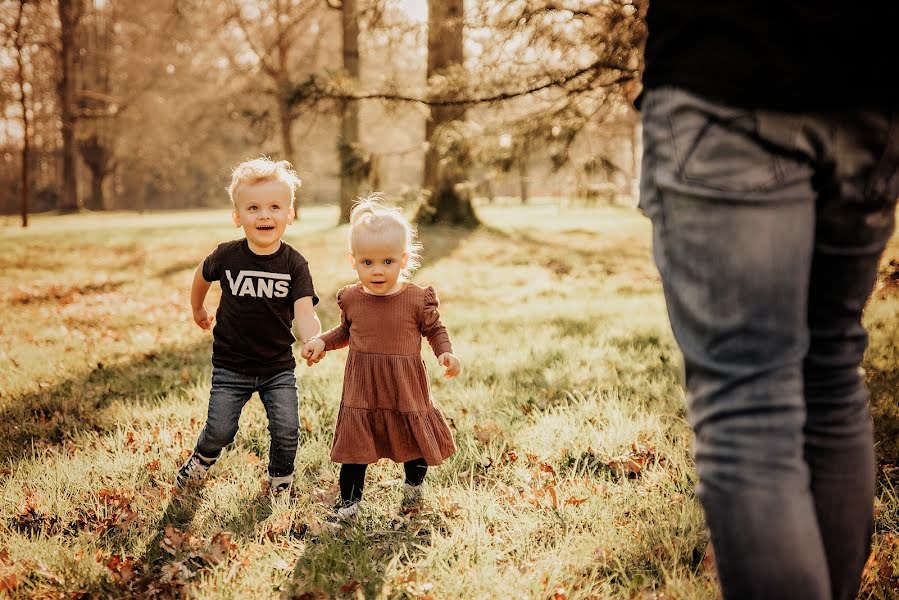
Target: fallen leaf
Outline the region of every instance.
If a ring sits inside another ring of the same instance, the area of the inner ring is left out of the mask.
[[[304,415],[301,418],[301,422],[302,426],[308,433],[312,433],[314,428],[312,422],[309,418]]]
[[[339,484],[336,483],[327,488],[315,488],[310,494],[311,501],[320,503],[330,507],[335,504],[340,492]]]
[[[17,575],[14,573],[0,579],[0,591],[9,591],[14,589],[18,587],[19,581],[18,583]]]
[[[346,594],[354,591],[361,586],[358,581],[351,581],[340,586],[340,591]]]
[[[558,500],[555,488],[554,486],[549,485],[545,487],[546,491],[548,492],[551,498],[551,503],[554,510],[558,510]]]
[[[226,559],[236,550],[237,546],[231,540],[232,533],[223,531],[214,535],[210,543],[210,551],[205,556],[213,563],[217,563]]]
[[[473,426],[473,430],[475,438],[484,445],[488,445],[491,441],[501,433],[501,431],[497,424],[493,421],[489,421],[481,427],[480,423]]]
[[[107,568],[111,571],[111,576],[114,582],[119,585],[125,585],[133,579],[135,575],[133,557],[123,557],[119,555],[112,555],[106,564]]]
[[[181,550],[185,542],[186,536],[183,532],[170,525],[166,525],[164,536],[159,545],[167,552],[174,556]]]
[[[551,474],[555,477],[556,473],[553,467],[547,463],[543,462],[545,463],[540,463],[539,468],[540,471]]]

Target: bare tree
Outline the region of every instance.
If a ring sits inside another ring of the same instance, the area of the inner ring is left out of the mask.
[[[79,63],[80,80],[82,84],[77,96],[81,134],[78,144],[79,153],[91,176],[91,194],[86,203],[91,210],[101,210],[106,209],[103,190],[104,182],[115,167],[113,146],[115,134],[114,116],[118,112],[121,99],[114,96],[112,79],[114,70],[113,55],[114,32],[116,3],[111,1],[102,8],[94,7],[83,14],[79,29],[79,47],[84,51],[85,59]]]
[[[471,194],[460,190],[459,186],[466,178],[470,160],[466,134],[457,124],[465,119],[465,104],[431,104],[431,113],[426,125],[427,152],[425,158],[423,184],[430,194],[419,210],[416,220],[423,224],[443,223],[457,225],[474,226],[479,222],[471,203]],[[430,84],[434,84],[437,77],[460,80],[459,71],[464,69],[463,36],[463,0],[429,0],[428,39],[428,79]],[[436,95],[445,95],[447,90],[441,90]]]
[[[347,98],[341,102],[341,132],[338,141],[338,154],[340,162],[340,201],[339,224],[348,223],[353,203],[359,193],[360,183],[366,176],[372,160],[363,150],[360,143],[359,122],[359,101]],[[342,47],[343,67],[348,77],[357,82],[360,76],[359,38],[359,16],[356,0],[342,0]]]
[[[19,90],[19,98],[22,117],[23,135],[20,196],[21,200],[21,211],[22,227],[28,227],[29,170],[30,138],[28,109],[26,99],[25,57],[24,52],[25,40],[24,13],[27,0],[19,0],[14,32],[14,46],[16,50],[17,76],[17,82]]]
[[[76,148],[75,138],[76,118],[75,95],[75,55],[77,51],[75,44],[75,32],[81,12],[80,0],[58,0],[58,11],[60,23],[59,65],[60,69],[58,84],[59,113],[61,121],[62,143],[62,161],[63,165],[62,174],[60,210],[71,211],[81,208],[77,193]]]
[[[295,0],[266,0],[251,4],[233,0],[224,6],[227,11],[225,23],[234,27],[240,40],[253,55],[259,71],[266,77],[267,83],[262,89],[274,102],[282,152],[285,159],[296,165],[293,138],[293,126],[299,115],[296,104],[291,97],[297,70],[308,70],[313,61],[307,60],[316,55],[326,30],[316,18],[320,10],[327,10],[328,5],[316,2],[299,2]],[[254,72],[256,68],[245,68],[232,50],[228,57],[236,70],[248,73]]]

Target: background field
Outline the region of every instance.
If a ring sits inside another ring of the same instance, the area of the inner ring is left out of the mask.
[[[693,494],[695,476],[679,378],[679,358],[668,328],[658,277],[649,256],[649,222],[629,208],[480,207],[486,225],[474,231],[430,229],[424,232],[424,267],[414,278],[420,284],[435,283],[464,373],[454,380],[444,380],[433,356],[426,352],[435,398],[453,427],[460,452],[430,474],[430,502],[420,514],[399,513],[398,467],[383,462],[369,470],[368,505],[358,524],[334,532],[325,521],[338,472],[328,457],[346,353],[334,352],[315,368],[298,367],[302,424],[297,486],[291,495],[270,499],[263,488],[268,441],[264,411],[256,398],[244,410],[239,435],[200,490],[180,496],[173,494],[174,472],[193,444],[206,416],[211,338],[190,319],[188,292],[195,265],[220,241],[238,237],[225,210],[168,213],[37,216],[27,231],[0,222],[0,574],[0,588],[13,597],[161,596],[219,598],[290,596],[304,598],[715,598],[717,591],[700,510]],[[899,238],[893,238],[866,319],[872,342],[865,362],[878,434],[877,537],[865,575],[862,598],[899,598],[899,348],[899,261]],[[336,209],[307,209],[285,237],[307,257],[322,301],[318,311],[326,328],[337,320],[334,292],[354,277],[344,258],[345,231],[334,227]],[[215,287],[207,307],[217,304]]]

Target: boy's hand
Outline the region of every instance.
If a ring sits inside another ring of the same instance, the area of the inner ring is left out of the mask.
[[[215,315],[208,315],[204,306],[199,309],[193,309],[193,319],[200,328],[207,330],[211,328],[215,319]]]
[[[324,341],[317,337],[309,340],[304,345],[301,355],[307,362],[307,366],[311,366],[321,360],[325,355],[325,345]]]
[[[453,378],[461,372],[461,362],[451,353],[447,352],[442,354],[438,358],[438,363],[446,368],[445,375],[446,378]]]

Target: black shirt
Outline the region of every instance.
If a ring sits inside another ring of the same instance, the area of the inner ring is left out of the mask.
[[[294,301],[311,295],[314,306],[318,302],[306,259],[296,250],[284,241],[276,252],[270,255],[257,255],[250,250],[246,239],[221,243],[203,262],[202,276],[208,282],[219,281],[222,289],[221,301],[216,313],[216,323],[213,329],[213,365],[247,375],[267,377],[286,370],[293,370],[296,366],[291,347],[296,340],[291,329],[294,313]]]
[[[647,16],[648,35],[645,52],[644,87],[674,86],[737,106],[789,110],[804,110],[880,106],[899,101],[899,47],[896,30],[899,25],[899,4],[896,0],[860,2],[841,0],[802,1],[794,0],[773,1],[769,0],[650,0]]]

